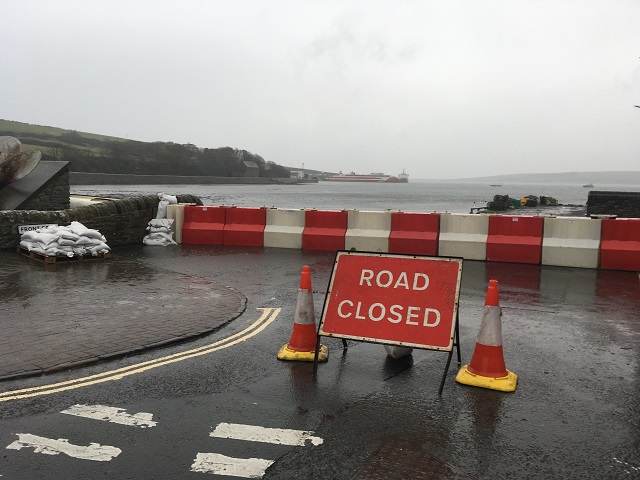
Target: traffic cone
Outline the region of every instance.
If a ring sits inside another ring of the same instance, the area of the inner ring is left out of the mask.
[[[289,343],[284,345],[278,352],[277,358],[281,360],[310,361],[314,361],[316,351],[317,331],[315,320],[314,305],[312,295],[310,272],[309,266],[303,266],[298,293],[296,310],[295,312],[293,330]],[[321,345],[318,354],[318,362],[324,362],[328,360],[328,347]]]
[[[486,296],[483,316],[473,355],[470,364],[462,366],[456,377],[458,383],[508,392],[515,391],[517,382],[518,376],[506,369],[503,355],[501,325],[502,310],[499,304],[498,284],[497,280],[490,280]]]

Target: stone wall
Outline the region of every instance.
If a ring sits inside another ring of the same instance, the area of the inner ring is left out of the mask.
[[[601,191],[591,191],[588,193],[587,208],[587,215],[616,215],[621,218],[640,218],[640,192],[623,192]]]
[[[147,233],[146,228],[150,220],[156,217],[159,200],[158,195],[150,195],[118,200],[110,200],[76,208],[51,211],[25,210],[0,211],[0,249],[13,249],[19,244],[21,236],[18,232],[18,225],[29,225],[50,224],[67,225],[76,220],[89,228],[97,229],[105,236],[110,247],[141,243],[143,238]],[[202,202],[198,197],[191,195],[177,195],[178,203],[194,203],[202,206]]]
[[[69,182],[69,169],[67,165],[54,176],[26,202],[20,206],[20,210],[28,210],[49,211],[62,210],[70,208],[70,204],[69,195],[70,191]]]

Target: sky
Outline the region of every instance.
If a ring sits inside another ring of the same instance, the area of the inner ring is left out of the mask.
[[[360,1],[250,0],[105,0],[3,0],[0,34],[0,118],[145,141],[191,143],[203,148],[232,147],[249,151],[281,165],[325,171],[398,174],[404,169],[412,178],[443,179],[505,174],[582,171],[640,170],[640,107],[640,51],[640,1],[636,0],[366,0]]]

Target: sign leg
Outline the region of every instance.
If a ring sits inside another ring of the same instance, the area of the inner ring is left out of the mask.
[[[439,390],[438,395],[441,396],[443,389],[447,373],[448,373],[449,368],[450,364],[453,354],[453,348],[449,353],[445,368],[441,382]]]
[[[462,362],[461,359],[460,344],[459,323],[459,313],[457,313],[456,323],[455,328],[455,337],[454,341],[456,346],[458,366],[461,366]]]

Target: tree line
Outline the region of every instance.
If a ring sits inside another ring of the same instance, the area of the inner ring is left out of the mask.
[[[5,131],[0,134],[16,136],[24,145],[30,145],[41,150],[43,160],[56,160],[69,162],[70,171],[92,173],[156,175],[243,177],[248,168],[245,162],[252,162],[257,165],[260,177],[277,178],[287,178],[291,175],[288,169],[271,161],[266,161],[260,156],[244,150],[229,147],[217,148],[199,148],[192,144],[181,144],[170,142],[145,142],[121,139],[105,140],[86,137],[74,131],[68,131],[61,135],[31,134],[14,134]]]

